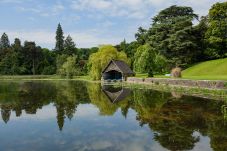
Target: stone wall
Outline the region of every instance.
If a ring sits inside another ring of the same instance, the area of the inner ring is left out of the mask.
[[[132,83],[136,83],[153,84],[160,84],[169,85],[182,86],[195,87],[202,88],[219,89],[227,89],[227,83],[226,81],[214,80],[195,80],[181,79],[159,78],[143,78],[129,77],[128,79],[127,77],[127,82]]]

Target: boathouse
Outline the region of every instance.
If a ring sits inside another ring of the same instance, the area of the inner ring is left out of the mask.
[[[129,76],[133,76],[135,75],[133,71],[130,68],[124,61],[116,60],[111,60],[108,64],[104,69],[102,72],[102,80],[120,80],[125,81]]]
[[[113,87],[110,85],[104,85],[102,88],[102,90],[107,97],[112,103],[116,103],[123,100],[130,95],[131,91],[130,89],[121,87]]]

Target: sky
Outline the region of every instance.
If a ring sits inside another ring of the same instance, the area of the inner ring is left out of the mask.
[[[35,41],[37,45],[51,49],[55,48],[55,34],[58,22],[61,24],[64,32],[64,36],[70,35],[79,48],[85,48],[97,46],[104,44],[110,44],[114,45],[119,43],[125,39],[128,43],[136,39],[134,36],[140,26],[147,28],[150,26],[152,17],[158,14],[162,10],[172,5],[189,6],[193,8],[194,12],[200,16],[207,15],[209,10],[214,3],[227,1],[225,0],[0,0],[0,34],[6,32],[11,42],[13,42],[15,38],[20,38],[22,42],[26,40],[31,41]]]

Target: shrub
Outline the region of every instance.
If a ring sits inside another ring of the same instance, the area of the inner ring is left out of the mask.
[[[173,78],[181,78],[181,72],[182,72],[181,68],[177,67],[173,69],[172,68],[171,75]]]

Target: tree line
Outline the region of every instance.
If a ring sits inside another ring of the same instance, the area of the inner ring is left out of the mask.
[[[56,47],[52,50],[35,45],[37,44],[33,41],[26,41],[22,44],[21,40],[19,38],[15,38],[14,42],[11,45],[7,34],[3,33],[0,39],[0,75],[47,75],[58,74],[64,76],[83,75],[87,74],[87,70],[86,63],[91,53],[97,52],[98,48],[95,47],[91,48],[78,48],[69,34],[65,39],[64,34],[62,28],[59,23],[56,32]]]
[[[135,72],[144,73],[148,73],[150,77],[154,74],[161,74],[170,72],[172,68],[177,67],[186,68],[196,63],[208,60],[223,58],[227,57],[227,2],[214,4],[210,9],[208,15],[200,17],[195,13],[191,7],[174,5],[160,11],[157,15],[152,18],[151,26],[147,29],[140,27],[135,35],[136,40],[129,43],[124,40],[119,44],[114,46],[108,45],[103,45],[98,48],[78,48],[69,34],[65,39],[63,29],[59,23],[56,32],[56,42],[55,49],[51,50],[38,46],[33,42],[25,41],[23,46],[20,41],[17,37],[11,46],[8,37],[5,33],[2,35],[0,45],[0,74],[58,74],[64,76],[71,77],[75,75],[83,75],[90,74],[91,77],[96,80],[100,79],[102,70],[110,59],[118,59],[123,60],[128,63]]]
[[[152,76],[155,74],[160,74],[169,73],[172,68],[179,67],[184,69],[193,65],[199,62],[227,57],[227,2],[214,4],[210,9],[208,15],[200,17],[195,13],[191,7],[174,5],[160,11],[157,15],[152,18],[151,26],[147,29],[140,27],[135,35],[136,40],[128,44],[125,40],[114,47],[120,52],[124,52],[128,58],[124,58],[135,72],[142,73],[148,73],[148,76]],[[92,53],[90,61],[92,66],[97,66],[96,61],[101,58],[93,57]],[[92,78],[98,80],[97,76],[94,76],[94,72],[92,69],[90,73]],[[99,63],[99,68],[103,68],[105,66]],[[98,55],[101,56],[106,55],[103,50],[103,55]],[[103,56],[103,60],[108,59]],[[97,69],[96,72],[100,74],[100,73]],[[116,59],[116,57],[112,57],[112,59]]]

